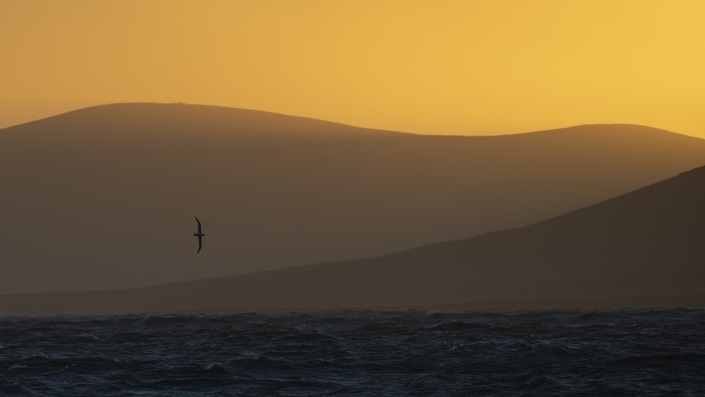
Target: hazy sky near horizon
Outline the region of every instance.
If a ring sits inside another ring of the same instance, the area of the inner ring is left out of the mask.
[[[591,123],[628,123],[648,125],[705,138],[705,1],[594,0],[588,1],[541,0],[537,1],[364,1],[214,1],[150,0],[95,1],[91,0],[44,1],[4,0],[0,3],[0,128],[91,105],[119,102],[182,102],[248,108],[336,121],[353,125],[421,133],[479,135],[513,133]]]

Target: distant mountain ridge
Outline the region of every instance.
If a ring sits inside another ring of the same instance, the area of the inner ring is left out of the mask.
[[[265,137],[286,136],[297,138],[306,137],[334,137],[338,135],[393,135],[406,133],[350,126],[345,124],[298,116],[286,115],[260,110],[231,108],[219,106],[196,105],[179,103],[175,104],[140,103],[118,103],[81,109],[7,128],[6,130],[47,128],[64,132],[81,132],[80,128],[85,128],[92,132],[91,128],[107,128],[109,132],[118,131],[142,132],[151,134],[170,133],[169,138],[178,138],[180,133],[192,134],[200,130],[205,130],[211,133],[215,132],[236,133],[241,136]]]
[[[213,312],[259,310],[327,310],[381,308],[425,308],[635,306],[705,306],[705,204],[705,166],[664,181],[583,209],[525,227],[491,233],[471,238],[430,245],[376,258],[320,264],[251,274],[120,291],[4,296],[0,300],[0,315],[80,313],[192,312],[196,311]]]
[[[98,106],[0,130],[0,218],[7,227],[0,229],[0,293],[40,292],[129,288],[259,271],[307,264],[377,256],[418,246],[527,225],[619,195],[705,164],[705,140],[647,127],[628,125],[592,125],[506,136],[427,136],[353,127],[341,124],[258,111],[198,105],[141,103]],[[203,251],[196,256],[195,216],[202,220],[205,234]]]

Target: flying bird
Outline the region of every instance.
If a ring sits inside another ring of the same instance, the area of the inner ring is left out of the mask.
[[[193,235],[197,237],[198,237],[199,248],[198,249],[197,253],[200,253],[200,251],[202,247],[202,237],[204,237],[206,235],[201,232],[201,223],[196,216],[195,220],[196,219],[198,223],[198,232]]]

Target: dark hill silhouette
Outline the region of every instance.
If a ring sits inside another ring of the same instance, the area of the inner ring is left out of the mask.
[[[430,245],[376,258],[312,265],[258,273],[123,291],[3,296],[0,300],[0,314],[95,313],[256,310],[436,307],[440,308],[491,307],[656,305],[705,306],[705,190],[705,166],[673,178],[577,211],[525,227],[490,233],[472,238]]]
[[[15,293],[126,288],[221,276],[321,262],[376,256],[425,244],[473,236],[490,231],[522,226],[613,197],[705,164],[705,141],[648,127],[628,125],[593,125],[507,136],[487,137],[426,136],[359,128],[329,122],[249,110],[177,104],[118,104],[89,108],[0,130],[0,256],[0,293]],[[192,235],[194,215],[202,221],[206,237],[204,248],[198,256]]]

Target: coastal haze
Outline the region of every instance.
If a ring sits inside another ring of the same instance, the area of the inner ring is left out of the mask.
[[[139,312],[218,312],[264,310],[315,310],[420,308],[425,309],[652,306],[702,307],[705,303],[702,281],[705,276],[705,245],[701,242],[705,231],[705,166],[667,180],[580,210],[522,228],[491,233],[467,239],[431,245],[376,258],[321,264],[253,274],[122,291],[2,296],[0,312],[5,315],[134,313]]]
[[[705,395],[705,94],[705,1],[627,0],[564,1],[372,0],[223,1],[167,0],[0,0],[0,396],[123,396],[304,395],[309,396],[450,395],[633,396]]]
[[[196,105],[135,103],[94,107],[0,130],[0,180],[5,188],[0,198],[2,217],[9,226],[0,231],[3,265],[0,269],[0,293],[7,294],[130,288],[240,274],[315,263],[373,257],[428,244],[476,236],[483,233],[522,226],[585,207],[705,164],[705,140],[657,129],[631,125],[591,125],[514,135],[487,137],[427,136],[359,128],[335,123],[258,111]],[[204,250],[196,256],[195,216],[203,221]],[[494,260],[517,267],[524,259],[498,257]],[[292,289],[313,287],[306,279],[292,280]],[[396,265],[399,281],[408,276],[404,263]],[[393,299],[374,304],[385,306],[403,304]],[[321,288],[345,291],[338,284],[325,284]],[[379,276],[391,277],[390,268],[380,267]],[[566,248],[547,237],[555,252]],[[329,307],[330,299],[321,295],[320,307]],[[428,301],[428,305],[460,302]],[[487,298],[505,299],[500,292]],[[435,279],[428,263],[428,280]],[[345,303],[354,307],[364,301]],[[367,277],[374,277],[374,266]]]

